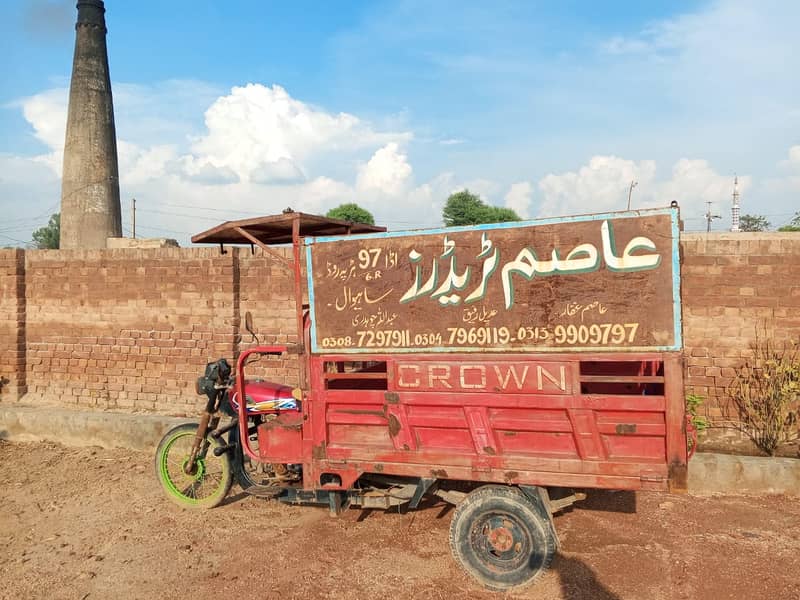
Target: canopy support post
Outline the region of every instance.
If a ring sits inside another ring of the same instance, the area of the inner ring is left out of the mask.
[[[305,337],[303,313],[303,291],[301,265],[300,213],[293,216],[292,225],[293,259],[294,281],[294,290],[296,310],[298,345],[303,351],[298,363],[299,369],[299,384],[302,389],[307,389],[306,357],[307,348],[305,348]]]

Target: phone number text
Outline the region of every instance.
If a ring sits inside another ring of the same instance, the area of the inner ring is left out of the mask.
[[[551,327],[537,326],[521,326],[516,328],[504,326],[462,327],[449,327],[443,332],[434,331],[414,333],[407,329],[400,329],[355,331],[352,335],[323,337],[320,341],[321,347],[326,349],[345,348],[406,348],[476,346],[501,346],[525,344],[559,345],[568,346],[584,345],[597,346],[632,344],[636,339],[639,323],[605,323],[603,324],[580,324],[556,325]]]

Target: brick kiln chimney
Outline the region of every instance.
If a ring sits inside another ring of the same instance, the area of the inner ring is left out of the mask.
[[[121,216],[116,138],[106,42],[105,9],[102,0],[77,0],[76,38],[70,91],[63,166],[61,208],[60,249],[105,248],[107,237],[122,237]]]

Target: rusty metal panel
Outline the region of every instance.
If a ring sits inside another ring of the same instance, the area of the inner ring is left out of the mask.
[[[682,349],[679,295],[678,208],[663,209],[445,229],[306,239],[312,346],[313,353],[488,352],[662,351]]]

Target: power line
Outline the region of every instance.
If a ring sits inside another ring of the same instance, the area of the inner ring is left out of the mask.
[[[6,219],[4,220],[4,224],[14,224],[15,227],[19,226],[23,223],[33,223],[38,221],[44,217],[24,217],[26,218]]]
[[[219,219],[216,218],[206,217],[195,215],[191,215],[183,213],[178,213],[166,211],[161,211],[153,209],[149,209],[137,208],[137,212],[143,212],[173,216],[182,217],[207,221],[218,223]]]
[[[149,226],[140,226],[139,229],[144,229],[156,231],[160,231],[170,233],[174,233],[184,235],[192,235],[190,232],[173,230],[169,229],[162,228]]]
[[[178,208],[186,208],[231,214],[235,214],[259,216],[260,213],[253,211],[240,211],[225,209],[205,207],[191,205],[187,205],[168,203],[159,203],[159,206],[168,206]]]
[[[0,232],[11,233],[16,232],[20,232],[29,230],[36,225],[18,225],[20,226],[11,227],[3,229],[0,229]]]
[[[26,245],[32,243],[32,240],[24,241],[19,239],[4,235],[0,234],[0,238],[2,238],[15,242]]]
[[[54,210],[59,206],[60,202],[54,205],[43,213],[34,217],[21,217],[10,219],[5,219],[3,224],[10,224],[14,223],[13,227],[0,229],[0,231],[9,231],[12,229],[20,229],[26,227],[21,224],[24,223],[32,223],[37,222],[46,217],[52,216]]]

